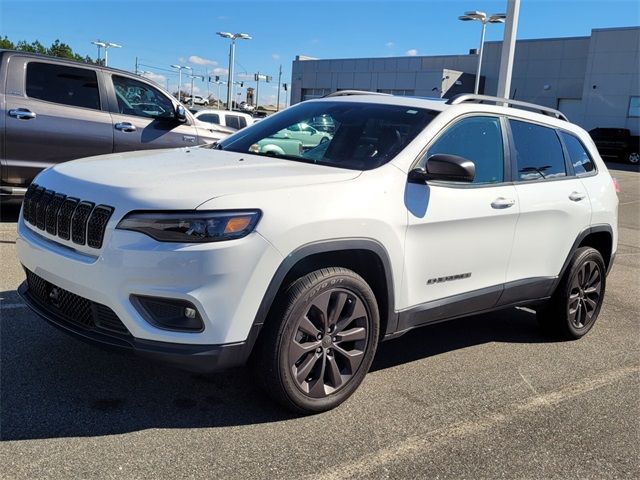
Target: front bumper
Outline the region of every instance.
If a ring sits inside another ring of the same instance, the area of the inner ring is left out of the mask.
[[[28,307],[50,324],[68,334],[88,343],[108,349],[137,355],[142,357],[172,365],[182,369],[197,372],[208,372],[240,366],[246,363],[261,327],[257,325],[252,328],[246,341],[228,344],[210,345],[179,344],[147,340],[136,338],[127,333],[118,333],[82,327],[57,314],[55,310],[44,305],[31,294],[26,280],[18,289],[18,293]]]
[[[268,284],[283,257],[256,231],[243,239],[195,245],[160,243],[140,233],[113,229],[105,238],[104,246],[92,256],[54,241],[45,234],[27,226],[21,218],[18,224],[17,248],[19,260],[28,271],[58,287],[85,299],[110,308],[135,339],[180,345],[192,345],[196,349],[202,346],[236,344],[247,341]],[[161,328],[147,321],[131,300],[132,295],[187,301],[196,307],[205,325],[201,332],[176,331]]]

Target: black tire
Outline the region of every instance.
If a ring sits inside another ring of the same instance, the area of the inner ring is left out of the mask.
[[[558,338],[572,340],[581,338],[592,328],[596,321],[600,311],[605,292],[606,282],[606,269],[604,261],[600,253],[591,247],[580,247],[574,254],[565,273],[552,297],[547,304],[537,311],[537,319],[544,331]]]
[[[322,268],[310,273],[292,283],[282,294],[263,328],[253,361],[255,372],[263,387],[270,396],[285,407],[298,413],[310,414],[330,410],[343,402],[356,390],[369,370],[377,347],[380,324],[378,308],[374,294],[368,284],[353,271],[338,267]]]

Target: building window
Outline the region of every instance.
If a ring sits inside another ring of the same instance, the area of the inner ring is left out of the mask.
[[[628,117],[640,117],[640,96],[631,96],[630,99],[628,113]]]
[[[389,94],[397,96],[415,96],[415,90],[403,89],[379,89],[377,90],[380,94],[381,93]]]
[[[303,87],[302,92],[302,101],[313,99],[321,98],[331,93],[331,88],[318,88],[304,89]]]

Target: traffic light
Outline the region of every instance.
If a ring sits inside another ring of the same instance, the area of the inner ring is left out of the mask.
[[[287,83],[283,83],[283,85],[284,91],[288,91],[288,87]]]
[[[243,88],[244,84],[244,83],[242,80],[240,83],[240,87]]]
[[[215,81],[218,82],[220,81],[220,76],[216,75],[215,77]]]

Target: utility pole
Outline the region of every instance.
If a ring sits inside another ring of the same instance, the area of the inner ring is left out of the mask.
[[[277,103],[276,110],[278,113],[280,106],[280,93],[281,87],[282,69],[282,65],[280,65],[279,70],[278,80],[278,84]]]
[[[257,109],[259,105],[259,88],[260,78],[260,74],[259,72],[255,74],[256,86],[256,91],[255,108],[257,111]]]
[[[520,4],[520,0],[508,0],[506,22],[503,41],[497,91],[497,97],[505,98],[509,98],[510,94],[511,81],[516,41],[518,22]]]
[[[138,58],[136,55],[135,60],[135,73],[137,76],[138,72]]]

